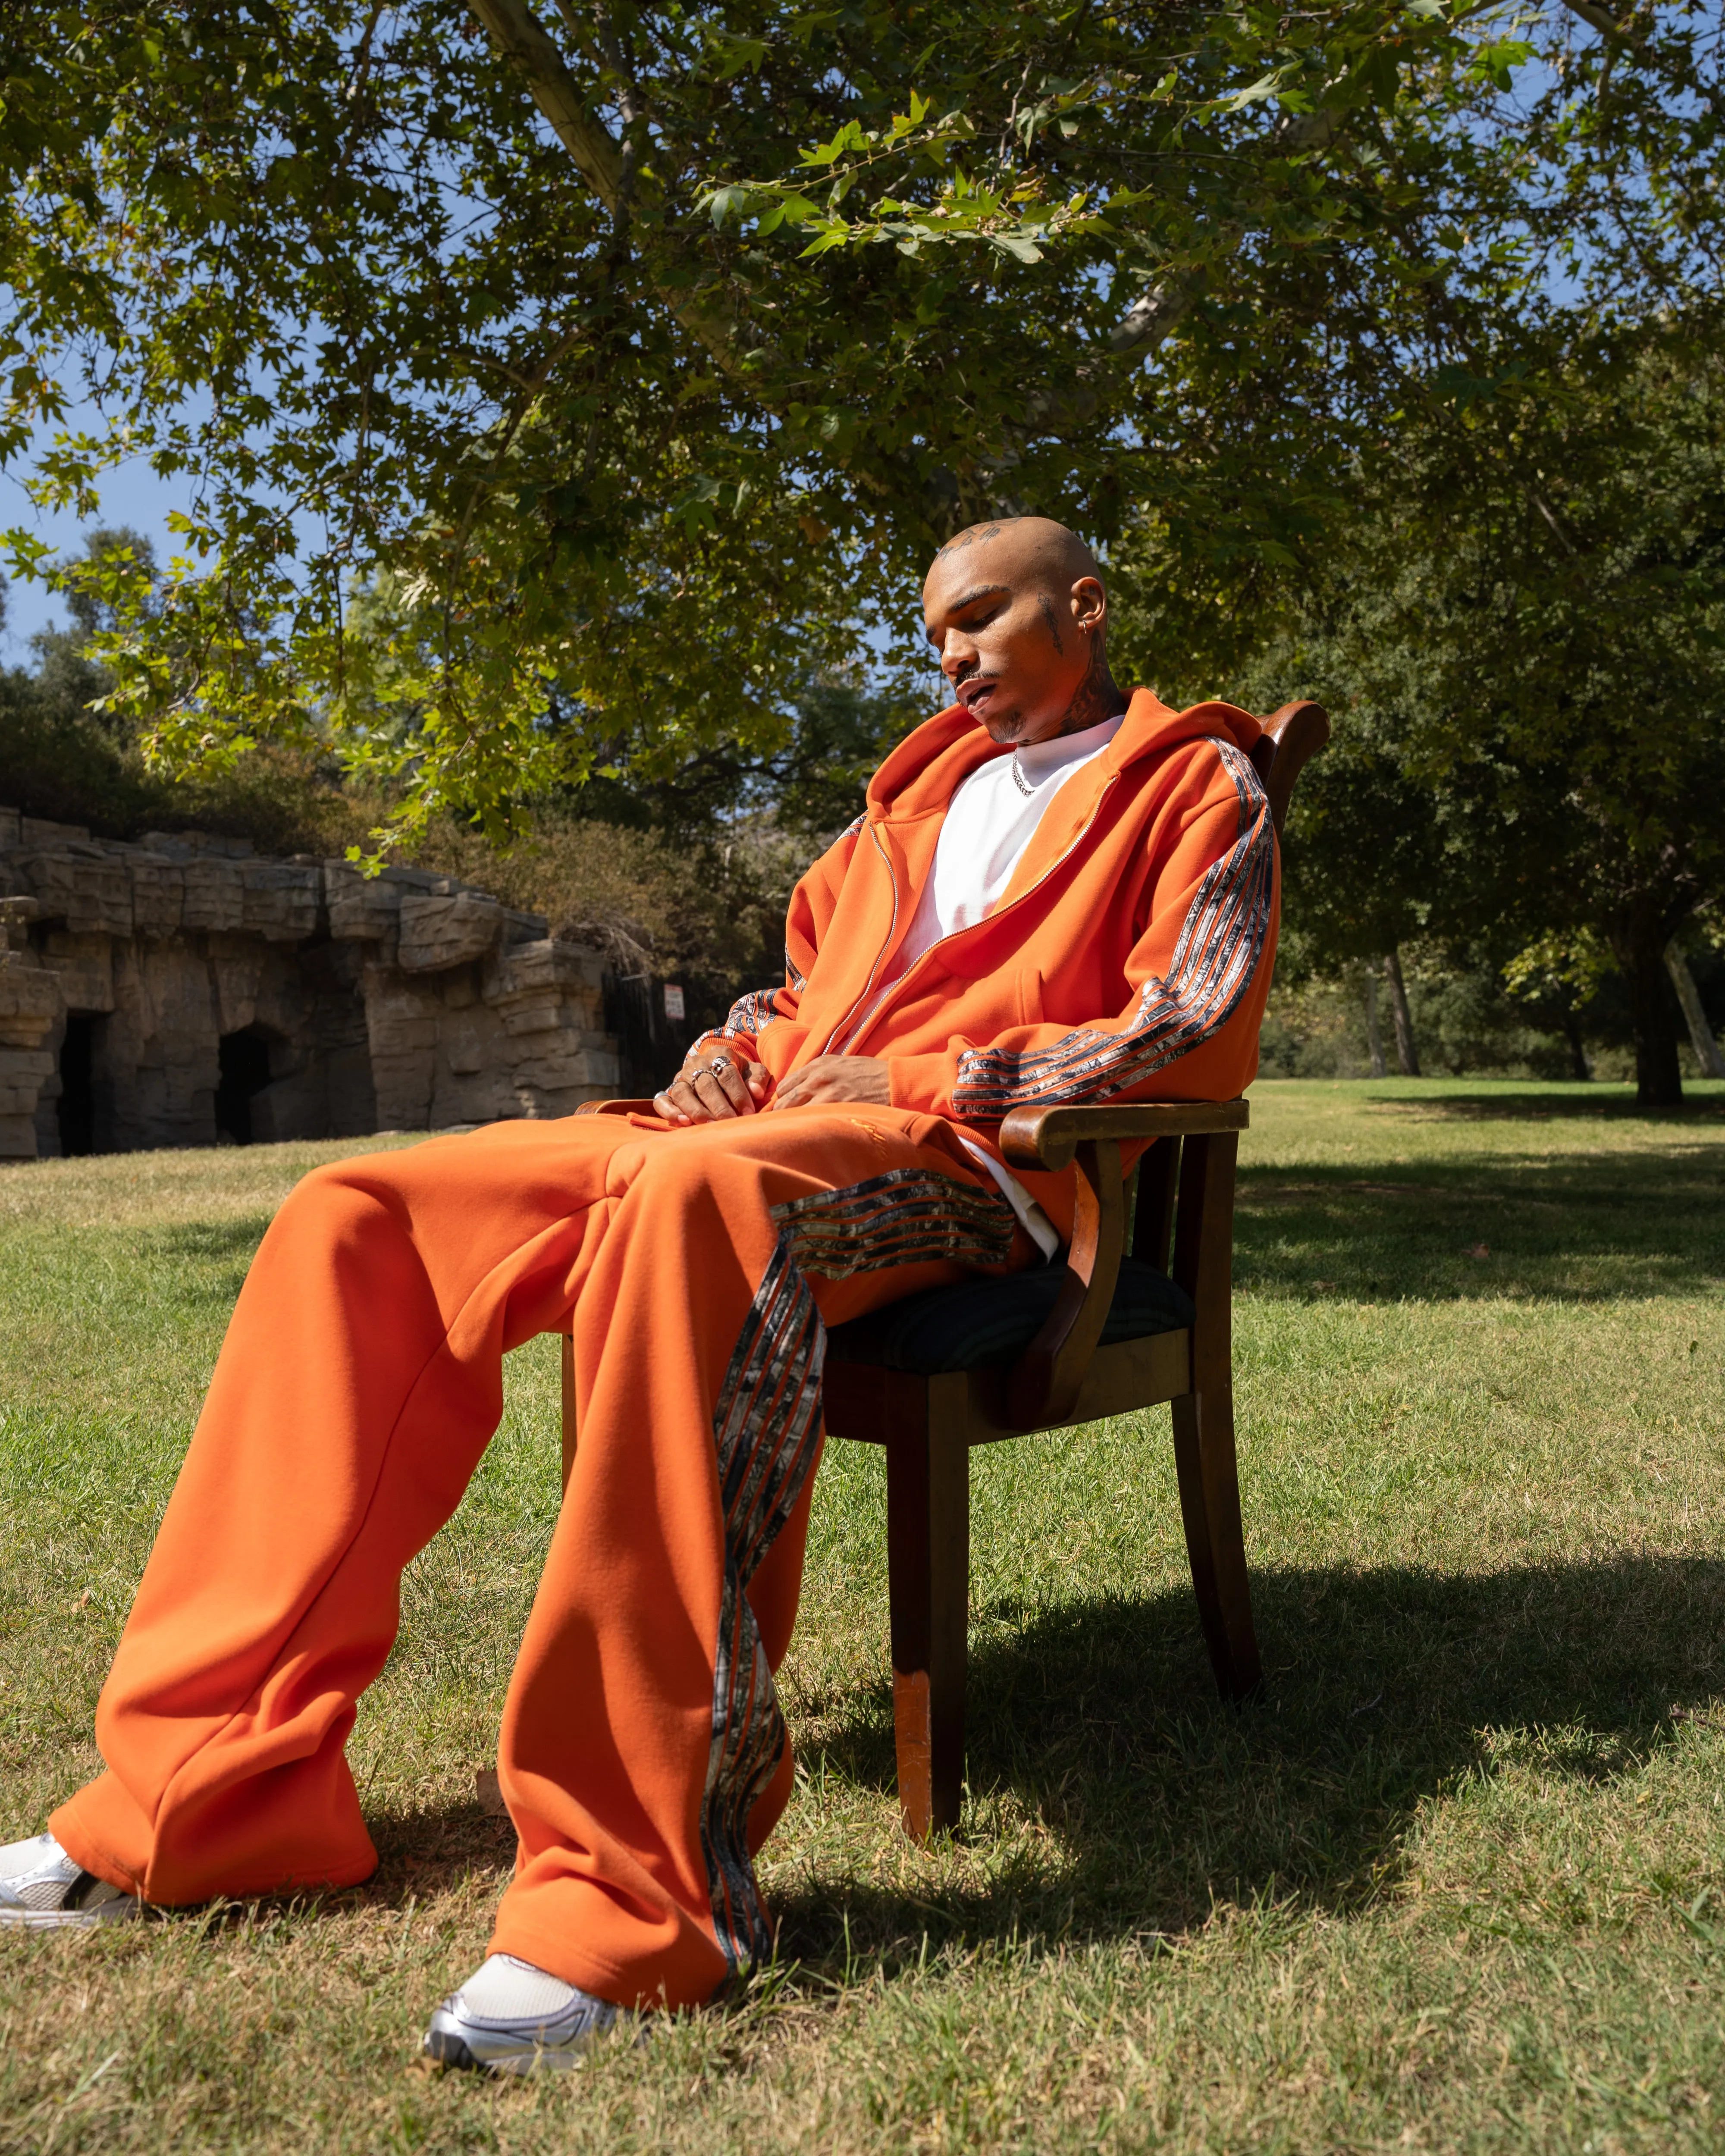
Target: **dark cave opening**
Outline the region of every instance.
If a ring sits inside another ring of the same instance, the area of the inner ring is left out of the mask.
[[[57,1107],[61,1153],[65,1157],[85,1156],[94,1151],[95,1117],[94,1060],[96,1014],[73,1012],[68,1015],[59,1062],[61,1091]]]
[[[271,1082],[270,1040],[254,1026],[219,1036],[218,1045],[219,1081],[215,1097],[215,1121],[218,1137],[223,1136],[237,1145],[253,1143],[252,1099]]]

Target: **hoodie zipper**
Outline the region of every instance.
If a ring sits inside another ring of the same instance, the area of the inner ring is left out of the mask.
[[[870,820],[866,826],[871,840],[886,870],[893,895],[893,906],[886,937],[873,963],[864,988],[843,1019],[838,1021],[829,1033],[820,1052],[823,1055],[831,1052],[833,1043],[838,1034],[872,988],[876,973],[891,944],[899,909],[899,893],[892,865],[879,839],[874,823]]]
[[[984,925],[980,921],[943,937],[927,947],[896,979],[886,984],[861,1021],[852,1029],[841,1052],[847,1055],[855,1052],[857,1044],[875,1022],[886,1002],[896,989],[903,986],[926,960],[932,957],[945,943]],[[1086,820],[1061,855],[1047,867],[1034,885],[1006,906],[984,918],[988,922],[998,921],[1003,915],[1024,904],[1071,857],[1096,819],[1120,774],[1117,770],[1111,774]],[[841,1026],[846,1023],[873,986],[875,969],[871,968],[870,981]],[[893,880],[895,924],[899,906],[896,877]],[[827,1053],[841,1027],[835,1025],[823,1053]],[[882,857],[891,876],[891,866],[881,848]],[[890,947],[892,931],[890,925],[887,942]],[[930,875],[934,871],[931,862]],[[886,946],[880,956],[884,957]]]

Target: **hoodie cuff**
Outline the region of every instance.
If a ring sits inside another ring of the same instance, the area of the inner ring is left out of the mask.
[[[684,1063],[696,1056],[705,1058],[722,1051],[742,1058],[749,1063],[758,1063],[760,1059],[757,1041],[752,1034],[714,1029],[703,1033],[685,1050]]]

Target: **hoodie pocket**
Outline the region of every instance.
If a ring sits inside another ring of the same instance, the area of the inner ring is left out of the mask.
[[[1034,1026],[1042,1023],[1044,1010],[1043,976],[1038,969],[1025,968],[1019,970],[1014,977],[1014,1001],[1017,1022],[1023,1026]]]

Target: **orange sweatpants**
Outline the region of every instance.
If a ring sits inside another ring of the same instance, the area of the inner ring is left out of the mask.
[[[1008,1269],[1034,1254],[1005,1204],[940,1120],[900,1109],[800,1108],[683,1131],[612,1116],[513,1123],[321,1168],[297,1186],[270,1228],[243,1288],[200,1419],[97,1710],[105,1773],[53,1815],[51,1831],[85,1868],[163,1905],[365,1878],[376,1863],[343,1752],[359,1694],[381,1669],[398,1629],[401,1570],[453,1512],[501,1414],[501,1356],[537,1332],[572,1326],[579,1450],[511,1681],[501,1730],[500,1779],[520,1840],[491,1944],[623,2005],[697,2003],[771,1945],[752,1860],[788,1799],[792,1762],[772,1679],[793,1630],[818,1448],[824,1324],[975,1269]]]

